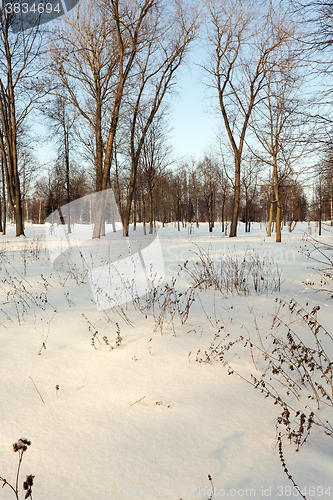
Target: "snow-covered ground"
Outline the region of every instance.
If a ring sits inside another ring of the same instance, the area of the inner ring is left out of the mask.
[[[182,228],[180,232],[171,225],[159,230],[166,275],[164,285],[179,273],[175,288],[182,293],[188,288],[187,274],[180,270],[186,259],[196,262],[198,247],[208,250],[213,260],[231,252],[244,252],[247,248],[254,249],[273,271],[277,264],[282,273],[281,290],[262,294],[225,294],[210,288],[196,294],[186,322],[176,315],[171,322],[168,314],[161,329],[155,326],[160,310],[143,310],[145,299],[141,298],[142,311],[130,303],[117,310],[98,311],[85,273],[73,277],[54,270],[49,259],[44,228],[33,226],[26,229],[27,238],[15,238],[14,227],[9,227],[8,236],[0,236],[1,279],[0,284],[0,475],[14,485],[18,455],[13,453],[12,444],[23,436],[33,443],[24,454],[20,483],[30,474],[34,475],[33,500],[109,500],[127,498],[208,499],[211,494],[211,475],[216,498],[251,498],[258,499],[300,497],[283,471],[276,442],[276,419],[282,410],[236,374],[228,375],[228,368],[220,361],[207,362],[207,353],[216,333],[220,335],[217,342],[228,332],[232,338],[242,335],[256,343],[256,323],[263,339],[267,337],[276,309],[276,297],[288,302],[292,298],[309,310],[319,305],[317,320],[332,333],[332,299],[314,272],[320,265],[303,256],[305,224],[299,224],[292,234],[283,229],[281,245],[267,238],[263,227],[255,223],[251,233],[245,235],[243,223],[239,227],[239,236],[233,240],[224,236],[218,224],[210,235],[206,224],[201,224],[199,229]],[[284,440],[283,452],[290,473],[307,498],[333,497],[332,440],[317,426],[297,454],[293,445]],[[245,377],[258,372],[260,363],[241,342],[225,353],[231,367]],[[0,499],[8,500],[15,497],[9,486],[0,489]],[[321,240],[332,242],[328,232]]]

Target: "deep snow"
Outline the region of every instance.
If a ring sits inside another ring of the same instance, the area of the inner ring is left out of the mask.
[[[197,353],[208,349],[215,335],[217,321],[234,335],[247,331],[254,335],[253,318],[257,317],[263,336],[274,314],[276,297],[297,300],[303,307],[320,305],[318,319],[329,332],[332,324],[332,299],[319,283],[315,270],[321,266],[303,255],[305,224],[299,224],[291,235],[284,228],[280,245],[267,238],[263,227],[255,225],[250,234],[244,234],[244,225],[240,224],[238,237],[232,240],[224,236],[219,225],[209,234],[205,223],[198,229],[182,228],[179,233],[172,225],[159,229],[166,273],[165,282],[170,282],[186,259],[195,259],[196,245],[211,251],[216,259],[228,250],[242,252],[248,247],[255,249],[282,270],[281,292],[258,295],[225,295],[210,289],[201,293],[192,306],[188,320],[184,325],[176,316],[173,324],[155,330],[154,314],[145,315],[129,303],[125,307],[127,323],[119,311],[98,311],[87,279],[82,273],[77,280],[55,271],[49,260],[44,228],[36,226],[26,228],[27,238],[14,238],[14,227],[9,227],[8,236],[0,236],[1,277],[0,330],[1,363],[0,368],[0,475],[14,484],[18,456],[12,452],[12,444],[24,435],[32,444],[24,454],[20,484],[29,473],[34,475],[33,500],[103,500],[128,498],[209,499],[211,485],[207,474],[212,476],[216,498],[236,498],[275,499],[299,496],[283,471],[277,450],[275,423],[280,409],[235,374],[230,376],[221,362],[205,363],[196,362]],[[284,453],[290,472],[301,489],[306,487],[308,498],[329,498],[333,493],[332,440],[319,429],[314,429],[307,443],[296,454],[294,446],[284,442]],[[230,363],[240,372],[249,373],[255,370],[249,351],[241,347],[230,351]],[[121,345],[111,350],[102,339],[104,335],[112,346],[116,346],[117,330],[116,322],[120,326]],[[183,292],[188,285],[185,274],[180,274],[175,288]],[[0,492],[0,498],[6,500],[15,497],[6,485]],[[95,349],[90,343],[96,330]],[[322,241],[332,241],[329,231]],[[316,281],[317,288],[305,283]]]

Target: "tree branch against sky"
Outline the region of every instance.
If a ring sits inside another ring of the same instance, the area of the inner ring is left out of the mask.
[[[12,28],[15,18],[15,13],[7,13],[4,0],[2,0],[2,8],[0,14],[0,109],[2,133],[0,135],[0,147],[7,187],[8,200],[15,216],[16,236],[24,235],[24,229],[20,181],[18,162],[18,137],[22,130],[27,118],[44,91],[39,88],[37,81],[39,69],[36,63],[40,55],[42,47],[41,35],[38,24],[28,31],[13,33]]]
[[[175,84],[176,73],[183,62],[188,51],[189,46],[194,39],[198,28],[198,12],[187,7],[186,2],[179,1],[166,3],[159,1],[159,8],[146,19],[147,25],[147,35],[145,48],[137,54],[135,60],[137,72],[137,80],[131,92],[131,100],[132,104],[129,116],[131,164],[131,173],[123,223],[124,227],[124,236],[128,236],[128,228],[139,160],[142,153],[146,136],[166,97]]]
[[[273,210],[275,206],[276,218],[276,241],[281,243],[281,206],[280,193],[283,182],[290,176],[296,173],[296,167],[301,159],[305,162],[305,155],[308,151],[315,127],[309,116],[305,111],[305,101],[301,91],[304,84],[306,67],[301,59],[294,40],[297,26],[283,16],[274,16],[275,32],[289,33],[290,37],[287,44],[281,45],[274,55],[274,64],[267,60],[266,82],[261,99],[251,116],[250,127],[259,147],[255,148],[251,139],[247,144],[253,155],[271,170],[272,188],[270,195],[270,205],[267,235],[271,236]]]
[[[109,102],[113,100],[117,76],[117,67],[119,60],[117,50],[116,28],[113,22],[107,19],[95,3],[88,1],[79,3],[76,12],[67,17],[62,18],[56,29],[56,36],[52,35],[52,40],[50,44],[51,72],[59,83],[59,88],[54,91],[59,94],[73,105],[86,123],[94,131],[96,160],[95,168],[96,174],[95,182],[97,191],[102,189],[104,143],[107,139],[103,133],[103,122]]]
[[[266,84],[266,74],[274,64],[274,55],[282,44],[286,43],[291,34],[282,31],[275,33],[271,21],[272,6],[261,5],[259,10],[255,3],[251,1],[223,0],[225,1],[208,0],[206,5],[208,13],[207,30],[207,36],[210,48],[210,64],[205,67],[218,94],[219,105],[227,137],[233,151],[235,172],[234,181],[233,211],[229,237],[235,237],[237,233],[237,224],[240,201],[241,177],[241,164],[246,135],[252,112],[262,97],[262,91]]]

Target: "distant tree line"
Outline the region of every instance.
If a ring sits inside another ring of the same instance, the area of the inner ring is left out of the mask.
[[[157,221],[163,224],[174,223],[180,228],[191,224],[197,227],[203,222],[209,222],[209,231],[213,231],[216,222],[219,222],[219,231],[229,234],[233,205],[233,188],[221,165],[214,158],[206,156],[201,162],[182,163],[177,170],[159,165],[146,164],[144,160],[140,163],[136,188],[134,194],[130,223],[142,223],[146,233],[152,233]],[[24,216],[33,223],[44,223],[47,217],[56,209],[67,203],[68,197],[66,176],[62,164],[56,164],[43,179],[36,182],[34,190],[24,206]],[[250,232],[251,222],[261,222],[267,225],[269,220],[270,204],[267,194],[271,180],[261,178],[259,170],[253,177],[245,176],[241,188],[241,201],[239,215],[239,220],[245,224],[244,231]],[[292,230],[296,222],[306,220],[310,213],[310,207],[301,184],[295,180],[288,178],[281,187],[281,205],[282,223]],[[85,171],[73,162],[70,167],[69,190],[70,202],[94,191],[92,184],[88,179]],[[128,178],[130,174],[129,166],[124,166],[119,174],[111,170],[110,185],[114,190],[122,218],[127,196]],[[328,217],[328,201],[324,202],[323,195],[323,218]],[[84,220],[71,222],[89,223],[89,216]],[[273,210],[273,221],[276,214]]]

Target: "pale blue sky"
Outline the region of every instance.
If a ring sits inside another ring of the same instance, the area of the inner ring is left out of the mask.
[[[216,140],[216,135],[221,125],[221,118],[218,114],[218,99],[216,95],[212,100],[212,90],[207,88],[202,82],[204,78],[204,70],[198,65],[203,61],[206,54],[204,50],[197,47],[189,54],[188,60],[188,64],[183,66],[177,77],[176,95],[173,95],[170,101],[171,105],[170,120],[171,127],[173,127],[171,134],[171,139],[177,156],[193,156],[199,159],[208,151],[210,147]]]

